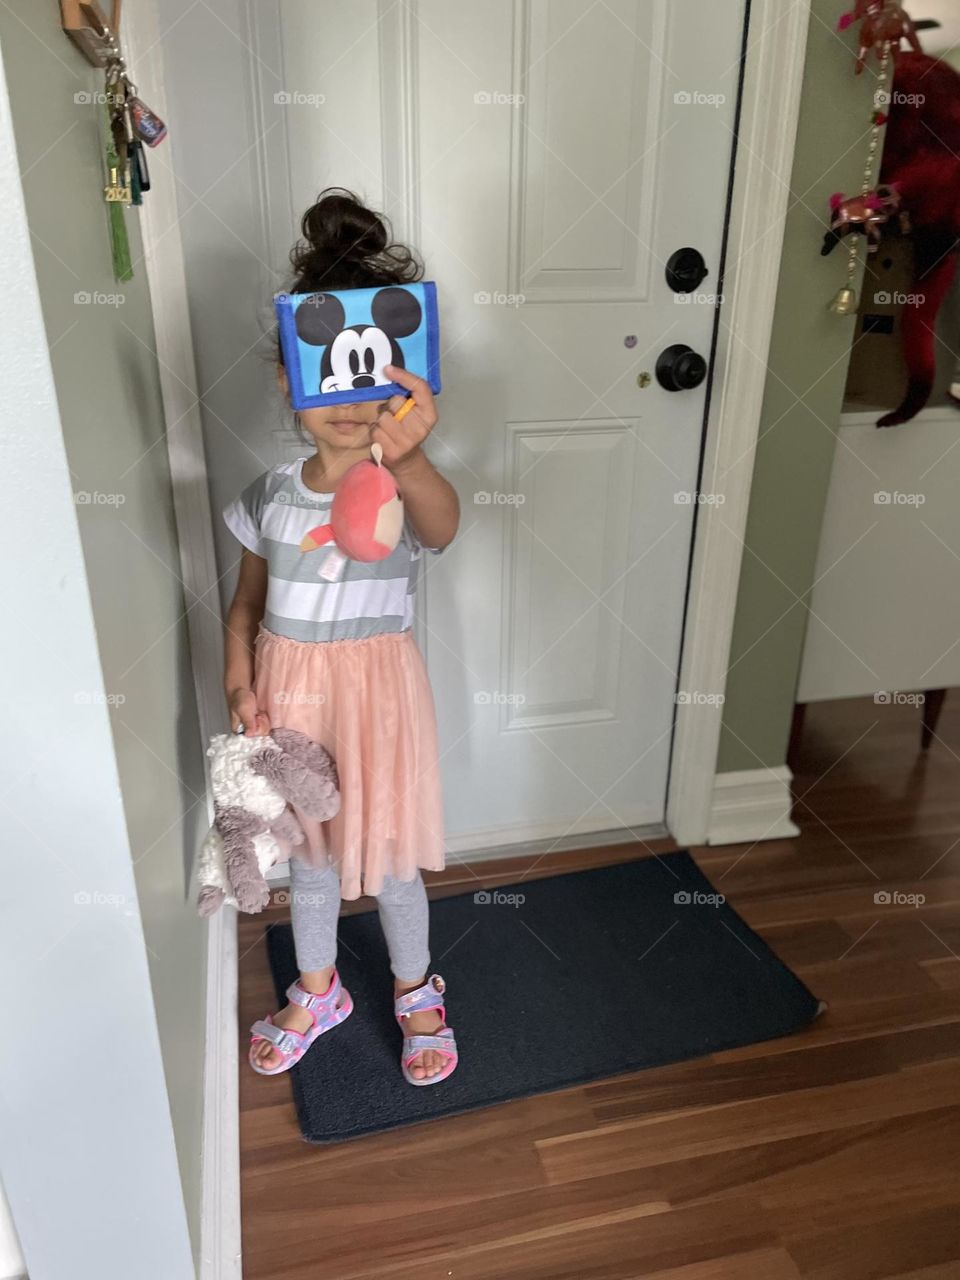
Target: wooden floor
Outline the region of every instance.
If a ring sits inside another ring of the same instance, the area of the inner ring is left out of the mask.
[[[400,1280],[749,1280],[959,1280],[960,1268],[960,708],[948,700],[934,745],[921,759],[917,709],[859,701],[810,707],[794,764],[801,838],[694,852],[701,866],[736,909],[831,1007],[810,1029],[790,1038],[329,1148],[307,1146],[299,1136],[287,1081],[241,1072],[244,1275],[248,1280],[342,1280],[380,1276]],[[260,916],[241,923],[241,1026],[273,1008]],[[643,855],[641,847],[550,857],[537,874]],[[484,864],[481,875],[488,885],[516,879],[516,866]],[[923,906],[875,902],[875,893],[924,894]],[[433,878],[437,894],[464,888],[463,872]],[[490,1015],[510,1019],[508,1002]]]

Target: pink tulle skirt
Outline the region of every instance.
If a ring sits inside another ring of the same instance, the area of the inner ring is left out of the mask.
[[[296,810],[308,842],[295,854],[315,866],[332,863],[340,874],[342,895],[346,900],[380,892],[385,874],[409,881],[419,869],[444,869],[443,810],[433,695],[421,654],[410,630],[355,640],[302,642],[278,636],[261,627],[256,644],[256,689],[259,706],[269,715],[272,726],[297,729],[327,748],[336,762],[341,795],[340,814],[325,823],[317,822]]]

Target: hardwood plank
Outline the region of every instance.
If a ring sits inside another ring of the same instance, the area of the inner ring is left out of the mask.
[[[800,1273],[790,1255],[783,1248],[770,1248],[705,1261],[667,1270],[645,1273],[643,1280],[800,1280]]]
[[[764,1152],[764,1178],[747,1183],[786,1238],[802,1220],[804,1232],[835,1229],[838,1220],[837,1205],[843,1204],[843,1219],[864,1227],[909,1212],[954,1205],[960,1197],[956,1174],[960,1158],[960,1110],[953,1107],[863,1125],[840,1134],[826,1134],[794,1143],[792,1151]],[[779,1170],[767,1172],[771,1161],[780,1160]]]
[[[941,989],[949,991],[960,991],[960,965],[950,957],[939,956],[928,961],[920,962],[931,978]]]
[[[751,927],[761,933],[772,925],[820,919],[826,917],[836,920],[864,920],[863,929],[876,919],[890,919],[915,912],[917,908],[910,906],[876,906],[873,896],[878,889],[893,890],[906,894],[924,894],[931,905],[960,906],[960,874],[938,879],[902,879],[894,883],[872,879],[849,887],[818,889],[788,896],[747,899],[732,899],[737,910]],[[721,880],[719,886],[723,892],[728,892]]]
[[[457,1241],[445,1252],[429,1250],[421,1262],[376,1265],[364,1275],[401,1280],[422,1280],[425,1265],[437,1275],[455,1276],[457,1280],[492,1280],[521,1275],[528,1280],[632,1280],[654,1273],[715,1261],[734,1254],[767,1251],[775,1244],[763,1224],[758,1205],[732,1199],[721,1204],[650,1213],[644,1204],[631,1210],[556,1221],[550,1228],[510,1235],[480,1246],[463,1247]],[[300,1280],[295,1271],[289,1280]],[[354,1280],[348,1273],[342,1280]]]
[[[955,1260],[951,1259],[949,1262],[921,1268],[916,1270],[912,1269],[908,1272],[898,1272],[889,1280],[957,1280],[958,1269]]]
[[[705,1059],[651,1070],[584,1087],[584,1096],[600,1126],[634,1117],[676,1115],[685,1109],[696,1110],[754,1099],[767,1098],[889,1074],[898,1069],[955,1057],[960,1029],[954,1024],[941,1025],[880,1035],[850,1045],[841,1043],[804,1047],[804,1036],[793,1037],[781,1043],[798,1046],[771,1057],[737,1058],[726,1053]]]
[[[937,1109],[947,1098],[954,1099],[960,1086],[960,1061],[952,1059],[871,1078],[784,1094],[625,1120],[580,1132],[542,1139],[537,1145],[548,1181],[557,1183],[622,1169],[639,1168],[664,1161],[733,1150],[745,1144],[770,1143],[790,1137],[840,1130],[865,1123]]]
[[[833,963],[797,967],[798,974],[819,998],[827,1002],[834,1017],[839,1016],[841,1005],[854,1003],[860,1004],[870,997],[865,993],[872,993],[879,999],[899,995],[913,997],[929,993],[936,989],[936,984],[926,969],[914,962],[909,956],[897,957],[882,952],[878,955],[861,954],[855,949]]]
[[[585,1184],[563,1184],[576,1187],[595,1183],[630,1185],[634,1195],[667,1202],[675,1207],[730,1197],[752,1199],[762,1206],[767,1219],[783,1234],[802,1220],[806,1231],[816,1226],[831,1230],[836,1223],[838,1204],[861,1224],[885,1219],[893,1214],[954,1203],[959,1195],[955,1177],[951,1176],[960,1156],[960,1110],[950,1107],[880,1122],[872,1121],[840,1131],[829,1130],[753,1145],[747,1138],[740,1148],[670,1161],[608,1175]]]
[[[835,1010],[831,1007],[803,1032],[802,1041],[795,1041],[789,1038],[725,1051],[723,1059],[732,1061],[757,1057],[767,1057],[816,1047],[821,1044],[852,1042],[871,1038],[899,1028],[904,1030],[939,1025],[950,1025],[960,1020],[960,1003],[955,992],[946,990],[942,989],[892,996],[870,990],[862,992],[860,1001],[843,1004]],[[808,971],[801,974],[805,981],[816,981],[816,976]]]
[[[864,1224],[854,1222],[837,1229],[810,1234],[798,1232],[787,1236],[787,1248],[806,1280],[881,1280],[895,1275],[904,1269],[946,1264],[957,1257],[957,1225],[960,1220],[960,1204],[955,1203]]]
[[[385,1241],[376,1258],[379,1266],[386,1269],[417,1260],[428,1245],[432,1264],[450,1256],[458,1260],[470,1250],[481,1259],[506,1244],[549,1239],[571,1222],[600,1224],[628,1221],[669,1211],[670,1206],[645,1194],[643,1174],[630,1179],[595,1179],[589,1186],[533,1187],[525,1191],[504,1188],[491,1195],[498,1182],[489,1177],[485,1196],[470,1179],[462,1187],[448,1177],[447,1193],[440,1198],[435,1187],[423,1186],[414,1164],[400,1177],[395,1162],[393,1186],[381,1179],[370,1186],[364,1180],[362,1201],[358,1203],[355,1187],[346,1194],[334,1194],[324,1208],[337,1215],[347,1213],[359,1229],[337,1242],[336,1276],[365,1275],[371,1264],[367,1231],[373,1228]],[[317,1266],[311,1228],[316,1210],[310,1203],[292,1207],[288,1193],[268,1183],[261,1188],[247,1226],[254,1241],[281,1224],[289,1233],[290,1242],[284,1251],[287,1265]],[[258,1261],[256,1244],[244,1252],[248,1263]]]

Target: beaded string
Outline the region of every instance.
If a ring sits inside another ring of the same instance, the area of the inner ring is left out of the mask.
[[[873,121],[865,168],[860,190],[862,196],[866,195],[873,187],[873,174],[880,143],[881,130],[885,127],[887,116],[882,108],[887,102],[886,85],[889,76],[892,46],[890,42],[884,42],[880,58],[880,64],[877,76],[878,84],[875,100],[876,105],[873,114]],[[846,285],[840,289],[830,308],[839,314],[853,314],[856,309],[856,297],[853,284],[858,262],[860,232],[854,232],[849,237],[846,276]]]

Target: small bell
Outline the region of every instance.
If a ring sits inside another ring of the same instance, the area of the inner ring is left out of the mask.
[[[855,314],[858,309],[858,300],[855,290],[848,285],[839,289],[829,306],[829,310],[836,315],[846,316]]]

